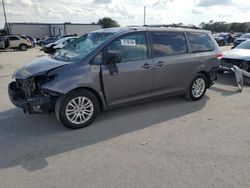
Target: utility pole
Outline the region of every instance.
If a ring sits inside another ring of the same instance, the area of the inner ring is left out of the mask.
[[[7,19],[5,7],[4,0],[2,0],[2,3],[4,15],[6,28],[7,30],[7,34],[9,34],[9,31]]]
[[[144,25],[146,25],[146,7],[144,5]]]

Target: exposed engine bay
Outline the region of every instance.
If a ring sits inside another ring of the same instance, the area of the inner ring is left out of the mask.
[[[53,79],[53,76],[50,77],[46,76],[36,76],[38,77],[33,77],[25,79],[17,79],[9,84],[9,95],[11,96],[11,100],[14,105],[23,109],[25,113],[49,113],[53,111],[56,99],[58,96],[58,94],[43,89],[42,86],[43,84],[48,82]]]

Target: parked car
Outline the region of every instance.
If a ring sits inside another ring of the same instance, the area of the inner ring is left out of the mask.
[[[32,47],[35,47],[36,43],[35,39],[32,37],[28,35],[23,35],[27,38],[28,38],[32,45]]]
[[[44,52],[49,54],[53,54],[58,50],[62,48],[69,43],[74,41],[77,37],[64,37],[66,38],[62,38],[58,40],[53,43],[48,44],[44,46]]]
[[[235,65],[242,69],[246,71],[250,71],[250,40],[248,40],[240,44],[234,48],[228,51],[226,51],[222,53],[221,65],[227,67],[231,68],[234,64]]]
[[[9,40],[7,38],[1,37],[0,38],[0,49],[4,49],[8,47],[9,45]]]
[[[240,35],[242,36],[236,39],[235,40],[233,44],[234,44],[234,48],[235,47],[245,41],[249,39],[250,39],[250,33],[245,33],[247,34]]]
[[[5,42],[3,43],[5,43],[4,48],[17,50],[25,51],[29,48],[31,47],[31,43],[28,40],[24,39],[17,35],[10,35],[2,37]]]
[[[242,33],[235,33],[233,36],[235,39],[239,38],[244,34]]]
[[[148,26],[146,27],[136,27],[114,28],[99,30],[85,35],[69,44],[57,52],[52,56],[47,56],[33,60],[32,62],[17,69],[13,76],[14,81],[9,84],[9,97],[13,104],[29,113],[48,113],[55,112],[56,116],[66,127],[74,129],[86,127],[94,121],[100,111],[105,111],[116,107],[141,101],[165,96],[176,95],[184,95],[190,100],[196,101],[201,99],[207,90],[216,78],[216,71],[219,66],[219,60],[217,59],[218,49],[218,45],[211,35],[210,31],[196,29],[172,27],[165,26],[159,27]]]
[[[56,37],[47,37],[47,38],[37,41],[37,45],[44,47],[43,46],[54,42],[59,39]]]
[[[215,33],[214,38],[220,47],[221,46],[228,45],[234,41],[234,39],[230,33],[218,33],[220,34],[216,34]]]
[[[69,37],[77,37],[77,34],[70,34],[68,35],[62,35],[58,36],[58,39]]]

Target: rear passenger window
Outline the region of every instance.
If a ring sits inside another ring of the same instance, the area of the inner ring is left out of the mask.
[[[20,40],[16,37],[9,37],[9,40],[13,41],[14,40]]]
[[[210,37],[205,33],[200,33],[196,32],[198,33],[192,32],[194,33],[187,33],[193,52],[199,52],[212,51],[216,48],[215,47]]]
[[[187,53],[187,49],[186,40],[183,32],[152,32],[153,49],[154,53],[154,57],[161,57],[168,56],[172,55],[183,54]]]
[[[126,62],[139,60],[146,59],[147,57],[147,51],[146,38],[144,33],[139,33],[141,34],[131,34],[123,36],[115,40],[110,44],[108,45],[107,50],[109,52],[113,53],[117,53],[119,54],[121,58],[121,62]]]

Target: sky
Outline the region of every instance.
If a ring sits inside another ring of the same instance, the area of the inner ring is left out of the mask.
[[[27,22],[60,23],[68,22],[75,23],[88,23],[97,22],[99,18],[106,17],[110,17],[118,22],[121,26],[132,25],[143,25],[143,7],[146,6],[146,24],[163,24],[180,23],[198,25],[202,22],[207,22],[210,20],[232,22],[250,22],[250,0],[4,0],[5,4],[8,22]],[[0,10],[0,29],[4,24],[3,10],[1,5]]]

